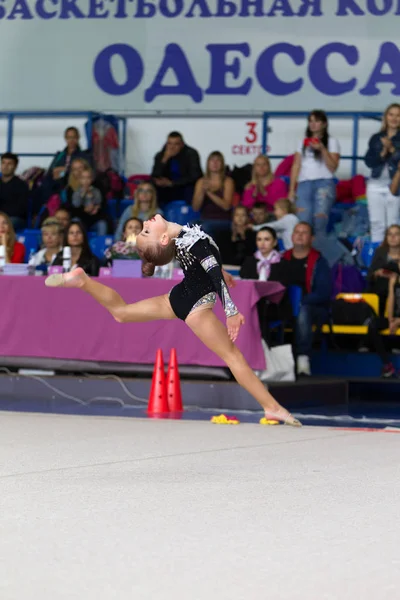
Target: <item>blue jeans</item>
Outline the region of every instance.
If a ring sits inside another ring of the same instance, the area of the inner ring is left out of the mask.
[[[312,328],[314,324],[320,327],[328,320],[328,310],[325,306],[303,304],[296,320],[295,331],[295,351],[296,355],[305,355],[310,356],[312,348],[313,333]]]
[[[333,179],[321,179],[315,180],[302,181],[298,184],[296,205],[298,210],[298,217],[300,221],[304,221],[313,226],[315,234],[326,232],[328,224],[329,212],[335,200],[336,194],[336,186]]]

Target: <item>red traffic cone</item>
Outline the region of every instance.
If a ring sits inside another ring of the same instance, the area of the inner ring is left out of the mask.
[[[179,412],[183,411],[182,398],[180,380],[177,358],[176,349],[173,348],[171,351],[168,369],[166,387],[168,404],[170,412]]]
[[[160,414],[169,412],[168,405],[165,382],[164,364],[162,350],[158,348],[154,368],[151,387],[147,411],[150,414]]]

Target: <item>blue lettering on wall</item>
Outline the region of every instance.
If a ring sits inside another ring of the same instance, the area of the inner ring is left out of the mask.
[[[46,8],[46,4],[52,4],[57,7],[58,1],[59,0],[37,0],[36,5],[36,9],[37,13],[42,19],[46,20],[54,18],[58,15],[56,10],[51,11],[47,9]]]
[[[357,80],[353,78],[345,82],[340,82],[332,78],[328,72],[327,61],[331,54],[340,54],[345,58],[348,64],[353,65],[357,64],[359,56],[358,51],[356,47],[337,42],[333,42],[325,45],[317,50],[310,61],[308,70],[310,79],[316,89],[322,93],[327,95],[334,96],[341,95],[351,91],[356,87]]]
[[[287,54],[298,67],[303,64],[305,60],[305,51],[301,46],[297,46],[287,43],[279,43],[271,46],[262,52],[256,64],[256,76],[262,88],[266,91],[274,95],[281,96],[288,95],[300,90],[303,85],[303,79],[299,78],[291,82],[286,82],[281,80],[276,73],[274,69],[274,59],[279,54]]]
[[[30,20],[34,18],[25,0],[16,0],[8,17],[7,16],[8,20],[14,20],[18,18],[26,20]]]
[[[62,19],[69,19],[72,17],[79,19],[84,19],[85,17],[84,13],[80,9],[77,5],[77,0],[62,0],[61,5],[61,10],[59,18]]]
[[[151,86],[145,92],[145,101],[151,103],[157,96],[164,95],[188,95],[194,102],[198,103],[202,101],[203,96],[203,92],[196,82],[185,53],[179,45],[175,44],[170,44],[166,47],[164,58]],[[169,68],[173,70],[179,84],[172,86],[163,85],[162,82]]]
[[[250,76],[240,86],[228,87],[226,83],[226,76],[229,72],[236,81],[240,75],[240,59],[236,56],[231,63],[227,63],[227,52],[234,52],[239,53],[246,57],[250,56],[250,46],[246,43],[240,44],[210,44],[205,47],[211,53],[211,73],[210,84],[206,92],[208,94],[218,94],[223,95],[227,94],[242,95],[247,95],[251,89],[252,83]]]
[[[338,0],[338,6],[336,16],[345,16],[352,15],[361,16],[365,14],[363,10],[358,5],[355,0]]]
[[[245,96],[249,94],[256,80],[265,91],[274,96],[287,96],[301,90],[304,84],[303,71],[291,67],[291,80],[286,74],[288,69],[280,63],[288,57],[297,68],[307,64],[308,77],[315,90],[330,97],[348,94],[355,91],[358,80],[355,76],[345,79],[337,65],[335,71],[329,64],[330,57],[336,56],[335,64],[342,60],[351,68],[359,64],[360,54],[357,47],[339,42],[331,42],[317,49],[311,56],[306,56],[305,48],[285,42],[274,44],[264,50],[255,62],[255,78],[251,74],[252,67],[249,60],[252,56],[250,44],[244,43],[209,44],[203,49],[210,54],[210,75],[208,87],[203,90],[196,81],[195,73],[182,47],[175,43],[166,45],[159,67],[155,71],[152,83],[144,93],[145,102],[152,103],[158,96],[189,96],[195,104],[202,102],[204,95],[235,96]],[[103,49],[95,59],[94,70],[95,81],[102,91],[115,96],[128,94],[137,88],[142,81],[144,72],[144,62],[137,49],[125,44],[114,44]],[[381,45],[379,55],[366,85],[356,93],[366,96],[373,96],[381,94],[380,84],[392,84],[390,92],[393,96],[400,96],[400,48],[392,42],[386,42]],[[126,71],[126,77],[122,83],[116,80],[112,67],[112,59],[116,56],[123,60]],[[171,86],[164,83],[166,76],[172,72],[178,82]],[[279,70],[276,63],[280,56]]]
[[[276,15],[277,10],[281,16],[287,16],[291,17],[295,14],[288,0],[274,0],[273,4],[267,14],[268,18],[269,17],[277,16]]]
[[[132,92],[140,83],[143,76],[144,69],[142,60],[138,52],[130,46],[125,44],[116,44],[106,47],[97,57],[94,66],[94,78],[98,86],[106,93],[112,95],[123,95]],[[120,56],[123,60],[125,64],[127,75],[125,83],[121,84],[117,83],[112,73],[111,65],[111,61],[114,56]]]
[[[360,89],[360,94],[367,96],[379,95],[380,91],[376,84],[381,83],[392,83],[394,87],[391,89],[392,94],[400,95],[400,52],[398,47],[392,42],[387,42],[381,45],[380,52],[377,62],[369,79],[364,88]],[[382,68],[387,65],[391,71],[390,73],[382,73]]]

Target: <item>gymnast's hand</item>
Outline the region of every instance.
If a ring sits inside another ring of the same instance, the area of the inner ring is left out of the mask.
[[[222,270],[223,278],[224,278],[226,285],[230,288],[234,287],[236,286],[236,282],[233,276],[228,272],[223,269]]]
[[[228,334],[232,342],[235,342],[238,336],[240,328],[245,322],[243,315],[239,313],[235,315],[227,318],[227,326]]]

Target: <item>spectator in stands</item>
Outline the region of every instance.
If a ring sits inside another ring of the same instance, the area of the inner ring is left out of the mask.
[[[6,262],[9,263],[15,264],[24,262],[25,252],[25,246],[16,240],[15,231],[10,217],[5,212],[0,212],[0,245],[5,246],[6,250]]]
[[[132,217],[125,222],[123,230],[122,239],[123,241],[127,241],[129,239],[133,237],[137,237],[143,228],[143,220],[137,217]]]
[[[82,158],[90,162],[90,155],[88,151],[83,151],[79,145],[80,135],[78,129],[75,127],[68,127],[65,131],[64,135],[66,143],[64,150],[57,152],[49,168],[49,171],[53,180],[56,181],[64,180],[68,177],[73,160],[77,158]]]
[[[300,222],[295,227],[292,235],[293,249],[286,251],[283,255],[283,259],[280,263],[272,265],[270,279],[281,282],[285,286],[298,286],[302,291],[302,299],[299,314],[296,320],[295,333],[295,353],[297,357],[297,375],[310,375],[310,356],[312,347],[313,331],[313,325],[321,326],[327,320],[331,293],[331,276],[328,264],[318,251],[312,248],[313,232],[311,225],[306,222]]]
[[[131,217],[125,222],[122,235],[122,241],[117,241],[104,252],[107,260],[107,264],[111,267],[113,259],[131,259],[135,258],[140,259],[139,255],[135,256],[136,244],[136,238],[143,228],[143,221],[136,217]]]
[[[65,182],[65,186],[60,190],[60,195],[63,206],[65,206],[70,210],[72,206],[72,202],[73,194],[79,189],[81,182],[81,176],[84,169],[91,168],[88,162],[82,158],[77,158],[72,161],[70,171],[68,177]]]
[[[59,222],[62,230],[62,234],[67,229],[71,221],[71,214],[67,208],[63,206],[62,206],[55,212],[54,216]]]
[[[289,194],[289,200],[296,201],[299,217],[312,226],[317,236],[326,232],[330,210],[335,200],[336,189],[334,178],[334,174],[338,167],[340,158],[340,149],[338,141],[329,135],[328,128],[328,121],[326,113],[321,110],[313,110],[309,115],[305,138],[299,143],[291,171]]]
[[[132,218],[137,218],[143,221],[148,220],[156,214],[163,214],[163,211],[158,207],[157,198],[157,193],[155,187],[149,182],[143,182],[139,184],[134,193],[134,201],[132,205],[127,207],[122,214],[115,234],[115,238],[117,241],[121,239],[126,222]]]
[[[52,265],[58,254],[62,248],[62,228],[60,222],[55,218],[47,218],[44,222],[41,228],[42,238],[42,243],[43,247],[35,254],[30,259],[30,264],[36,267],[43,266],[47,267]]]
[[[267,225],[277,231],[278,237],[282,239],[284,247],[287,250],[293,248],[292,237],[295,226],[299,223],[299,218],[295,215],[296,209],[293,203],[288,199],[279,199],[274,206],[274,214],[277,220],[259,225],[254,225],[252,230],[259,231]]]
[[[221,229],[225,230],[230,229],[231,211],[235,189],[233,179],[226,175],[225,162],[223,154],[218,151],[212,151],[207,159],[206,168],[206,174],[196,182],[193,198],[192,207],[195,212],[200,211],[202,221],[204,230],[211,235],[216,235]]]
[[[248,212],[246,208],[242,206],[238,206],[234,209],[230,230],[220,231],[215,238],[220,251],[222,261],[224,264],[237,265],[241,265],[247,256],[252,255],[256,249],[255,238],[255,234],[252,230]]]
[[[167,142],[159,153],[155,155],[154,163],[151,175],[156,186],[159,203],[163,207],[171,201],[180,200],[184,200],[190,205],[193,193],[193,187],[195,183],[202,175],[199,156],[198,152],[194,149],[185,144],[181,133],[174,131],[168,135]]]
[[[26,223],[28,211],[29,189],[27,183],[15,175],[19,160],[17,155],[7,152],[2,155],[1,160],[0,198],[0,210],[8,215],[13,225],[14,229],[18,230],[26,227]]]
[[[382,242],[386,227],[399,222],[400,212],[400,201],[399,188],[391,190],[391,183],[396,173],[400,157],[400,104],[391,104],[386,109],[383,116],[381,131],[375,134],[370,138],[367,152],[365,156],[365,163],[371,170],[371,176],[367,184],[367,195],[371,236],[372,242]]]
[[[259,155],[255,160],[253,165],[251,181],[246,185],[242,200],[242,205],[251,210],[256,203],[263,202],[266,207],[268,212],[272,213],[275,202],[279,199],[287,196],[288,190],[286,183],[282,179],[274,177],[268,156],[263,155]]]
[[[264,226],[272,217],[271,213],[268,213],[266,204],[262,202],[256,202],[251,209],[250,214],[253,225],[258,226],[256,225]]]
[[[240,277],[243,279],[257,279],[261,281],[267,281],[269,277],[271,269],[271,265],[280,262],[281,256],[277,249],[277,236],[275,230],[265,225],[257,232],[256,241],[257,250],[254,255],[246,257],[240,269]]]
[[[104,201],[101,193],[99,189],[93,185],[93,170],[89,167],[84,167],[81,172],[79,178],[79,188],[73,193],[72,200],[72,205],[75,216],[79,218],[85,226],[88,231],[94,230],[97,235],[106,235],[108,228],[105,212],[103,205]]]
[[[382,377],[389,378],[396,375],[396,371],[390,359],[389,353],[386,348],[381,332],[389,328],[390,335],[394,336],[400,327],[400,286],[399,275],[396,273],[392,273],[389,280],[388,310],[387,312],[388,318],[381,316],[371,318],[369,323],[367,341],[369,347],[375,349],[382,361],[383,367],[381,373]]]
[[[100,262],[97,257],[93,254],[90,248],[86,231],[82,223],[78,220],[72,220],[64,234],[64,247],[68,245],[71,249],[71,271],[76,267],[82,267],[86,273],[92,276],[97,276],[100,268]],[[52,265],[63,265],[63,252],[61,251],[57,256]]]
[[[58,194],[63,190],[68,187],[68,182],[72,164],[75,159],[81,158],[90,164],[92,163],[90,151],[83,151],[79,144],[79,130],[75,127],[68,127],[65,132],[66,147],[61,151],[57,152],[47,172],[40,189],[40,195],[39,199],[42,205],[46,204],[50,197],[54,194]],[[35,214],[38,207],[35,206]]]
[[[389,290],[389,282],[394,272],[400,274],[399,268],[400,258],[400,225],[391,225],[386,231],[383,243],[376,249],[367,275],[368,291],[379,295],[379,314],[382,318],[385,312]]]
[[[390,192],[395,196],[399,196],[400,192],[400,162],[398,162],[396,171],[394,174],[391,184],[390,188]]]

